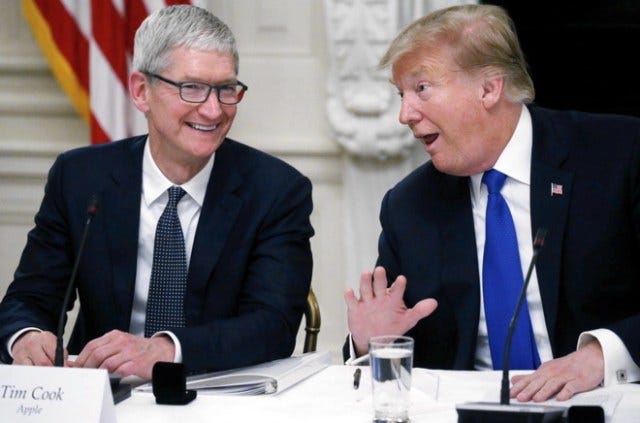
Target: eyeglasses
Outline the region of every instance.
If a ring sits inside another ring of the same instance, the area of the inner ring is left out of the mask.
[[[193,103],[203,103],[207,101],[212,90],[215,90],[218,101],[222,104],[229,105],[234,105],[240,102],[248,88],[248,86],[239,81],[234,83],[219,85],[211,85],[201,82],[188,81],[184,82],[176,82],[163,77],[157,74],[144,72],[148,76],[159,79],[161,81],[179,88],[179,94],[181,99],[186,102]]]

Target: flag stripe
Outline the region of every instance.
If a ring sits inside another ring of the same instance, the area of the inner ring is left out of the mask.
[[[76,50],[86,59],[82,66],[78,66],[78,61],[69,57],[68,43],[62,45],[60,36],[54,37],[53,33],[58,31],[53,31],[49,22],[56,21],[67,28],[76,28],[76,33],[78,33],[75,21],[68,19],[69,15],[59,3],[33,0],[23,0],[23,13],[32,30],[33,34],[50,66],[54,75],[59,82],[64,92],[70,99],[76,109],[86,122],[89,122],[88,72],[76,72],[75,66],[88,71],[88,47],[83,41],[83,37],[71,37],[75,40]]]
[[[126,50],[125,39],[126,41],[125,24],[124,19],[118,12],[111,1],[99,0],[91,0],[92,8],[91,13],[93,38],[97,46],[102,52],[112,70],[116,74],[123,86],[127,86],[127,71]]]
[[[126,104],[130,101],[127,92],[127,85],[121,81],[119,76],[109,64],[107,57],[105,57],[95,41],[91,45],[91,54],[90,58],[92,70],[92,76],[90,89],[91,95],[91,109],[97,124],[101,126],[102,130],[107,136],[106,138],[98,138],[99,134],[92,127],[92,143],[98,143],[110,140],[119,139],[130,135],[126,129],[126,119],[129,117],[124,112]]]
[[[145,18],[148,14],[148,10],[155,10],[147,8],[142,0],[130,0],[125,3],[125,12],[127,17],[126,24],[126,32],[127,36],[126,41],[126,49],[129,55],[133,55],[134,40],[135,32]]]

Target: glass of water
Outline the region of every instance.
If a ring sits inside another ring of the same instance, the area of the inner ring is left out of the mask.
[[[413,358],[414,341],[411,337],[403,336],[385,335],[371,338],[369,342],[370,366],[371,366],[374,419],[374,423],[402,423],[409,422],[408,412],[410,403],[411,373]]]

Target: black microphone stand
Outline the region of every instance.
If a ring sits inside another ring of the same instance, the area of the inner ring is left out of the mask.
[[[511,344],[520,311],[524,300],[526,296],[526,292],[531,278],[532,271],[537,260],[538,255],[542,246],[543,246],[547,231],[544,227],[537,230],[533,245],[533,255],[518,299],[514,313],[510,322],[504,349],[502,374],[501,395],[501,405],[510,405],[510,397],[509,393],[510,389],[509,377],[510,359]]]
[[[87,211],[87,218],[80,244],[70,279],[68,283],[59,318],[56,336],[56,348],[54,362],[54,366],[59,367],[64,367],[63,337],[66,312],[70,299],[70,298],[75,286],[75,279],[79,266],[91,221],[96,213],[98,206],[98,198],[94,195],[91,199]]]

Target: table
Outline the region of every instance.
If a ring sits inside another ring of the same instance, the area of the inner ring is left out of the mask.
[[[152,394],[133,391],[131,398],[115,406],[118,423],[165,422],[236,422],[241,423],[258,421],[262,423],[275,422],[281,423],[292,422],[312,423],[317,422],[371,422],[372,414],[370,373],[368,367],[362,367],[361,387],[353,390],[353,373],[356,367],[333,365],[279,394],[255,396],[227,396],[199,394],[195,401],[185,406],[156,405]],[[410,416],[412,423],[457,422],[455,404],[466,401],[498,401],[499,395],[501,372],[441,371],[422,369],[413,369]],[[596,404],[604,406],[608,422],[617,423],[640,421],[640,384],[625,384],[578,395],[569,403],[576,404]]]

